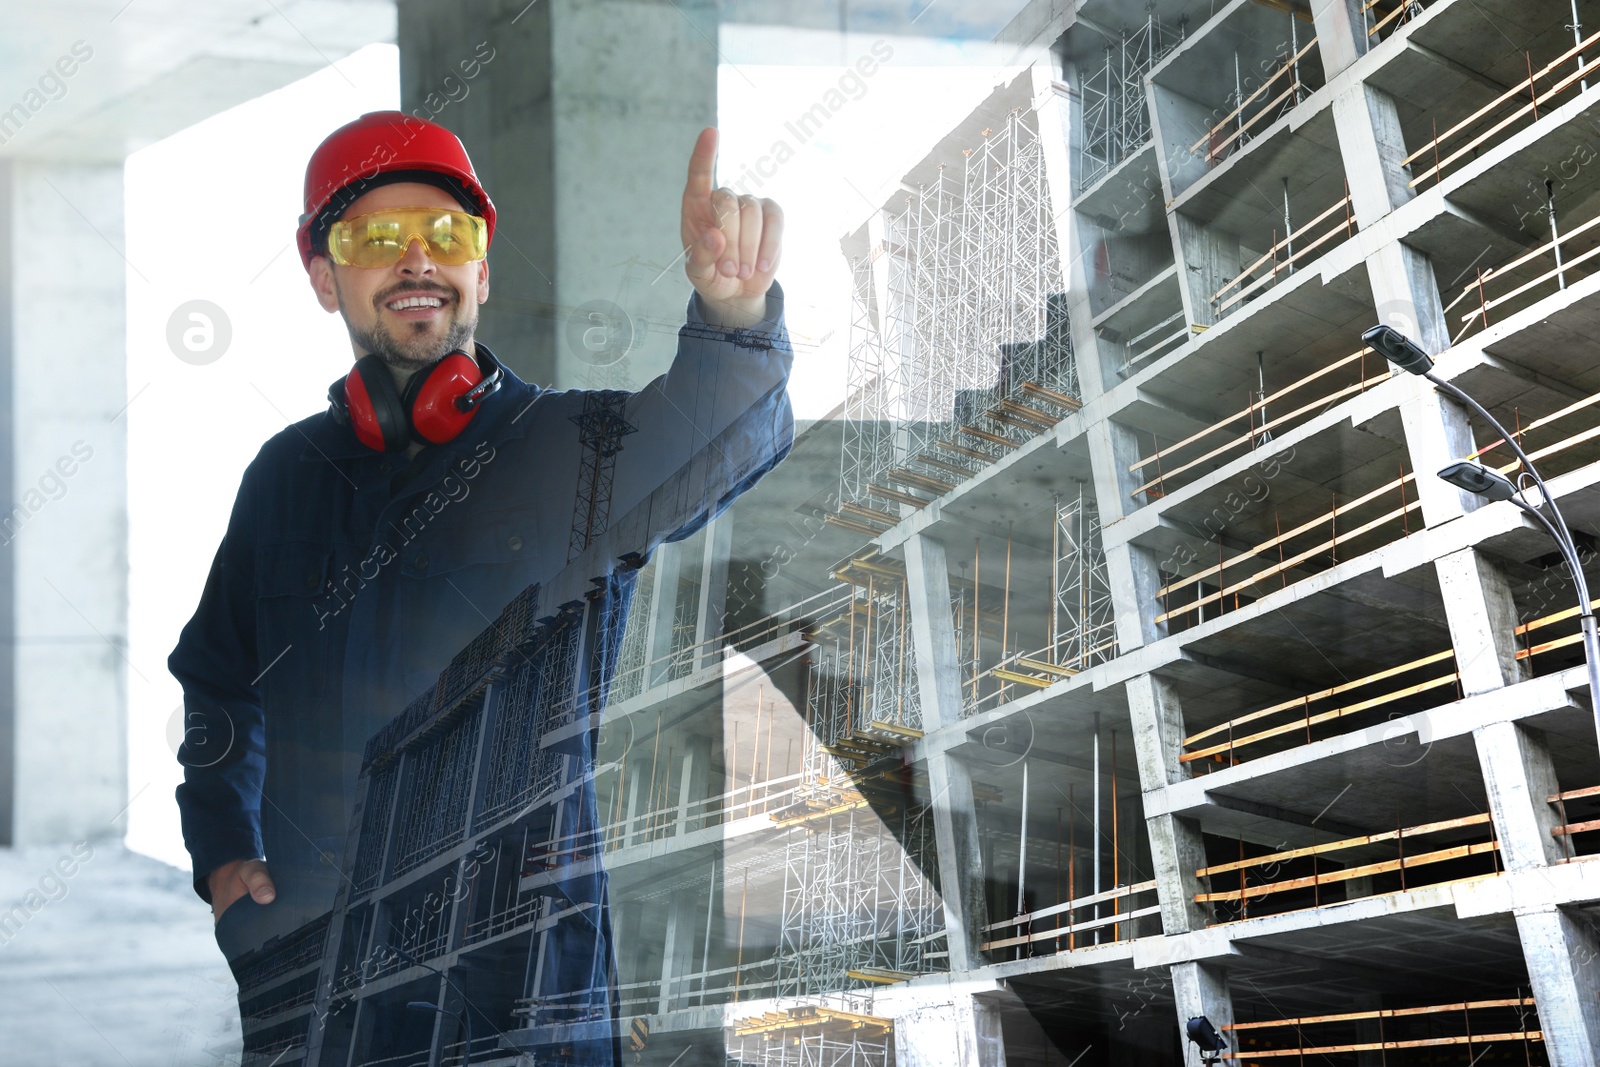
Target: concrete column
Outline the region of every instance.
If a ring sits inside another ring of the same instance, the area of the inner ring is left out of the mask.
[[[0,160],[0,612],[0,846],[118,837],[124,833],[127,798],[127,536],[126,447],[125,306],[122,166]],[[47,245],[13,239],[24,219],[30,232],[51,234]]]
[[[1192,961],[1171,966],[1171,976],[1180,1032],[1190,1018],[1204,1015],[1221,1034],[1223,1027],[1234,1022],[1233,1008],[1227,986],[1225,973],[1215,966]],[[1200,1065],[1202,1061],[1198,1047],[1185,1037],[1181,1037],[1185,1065]],[[1234,1048],[1231,1039],[1228,1047]]]
[[[683,754],[676,821],[678,835],[688,833],[691,828],[688,824],[690,804],[695,798],[692,790],[697,762],[696,748],[694,744],[695,739],[691,738],[687,750]],[[698,756],[698,762],[703,765],[706,761],[706,757],[703,753]]]
[[[726,607],[728,562],[732,549],[732,520],[725,515],[712,521],[703,532],[704,552],[701,560],[699,602],[697,607],[696,644],[702,646],[696,656],[696,670],[721,660],[720,647],[710,647],[705,644],[723,634]]]
[[[958,973],[983,963],[980,946],[987,915],[981,849],[969,768],[963,761],[943,751],[934,751],[927,760],[951,972]],[[907,582],[916,669],[926,731],[931,732],[960,722],[962,705],[945,546],[933,538],[919,534],[906,543]]]
[[[689,989],[688,983],[670,984],[671,979],[691,973],[694,964],[696,919],[705,909],[698,905],[699,897],[692,888],[674,892],[669,906],[662,958],[660,995],[657,1011],[663,1015],[671,1010],[674,998],[683,998]]]
[[[1243,266],[1239,241],[1236,235],[1223,231],[1180,212],[1173,212],[1171,216],[1177,241],[1178,263],[1184,305],[1190,324],[1206,325],[1214,323],[1221,318],[1212,300],[1213,294],[1239,275]]]
[[[482,312],[481,336],[519,376],[565,388],[587,384],[594,377],[595,358],[569,335],[569,325],[591,302],[604,301],[606,322],[620,323],[612,307],[629,318],[637,346],[627,354],[629,379],[637,386],[666,369],[690,289],[678,258],[681,191],[688,158],[699,130],[716,122],[717,16],[715,4],[702,0],[494,0],[464,5],[401,0],[397,4],[402,109],[438,121],[460,134],[500,214],[490,265],[492,296]],[[462,62],[479,64],[477,77],[464,81]]]
[[[1433,526],[1468,513],[1483,502],[1457,489],[1434,476],[1440,468],[1474,451],[1475,444],[1465,408],[1440,394],[1429,381],[1397,370],[1406,394],[1399,407],[1414,478],[1413,486],[1426,525]],[[1376,307],[1376,321],[1394,327],[1434,354],[1449,348],[1449,333],[1432,265],[1426,255],[1400,242],[1391,242],[1381,247],[1366,260]]]
[[[1465,548],[1438,558],[1435,564],[1463,690],[1470,697],[1524,680],[1529,675],[1525,664],[1516,659],[1517,610],[1507,577],[1495,563],[1473,548]]]
[[[1311,0],[1311,14],[1318,42],[1318,52],[1322,62],[1326,79],[1330,80],[1365,54],[1367,39],[1361,9],[1361,0]]]
[[[1538,1012],[1538,1021],[1551,1067],[1593,1067],[1600,1062],[1600,976],[1600,942],[1588,921],[1554,907],[1515,915]]]
[[[1169,935],[1205,928],[1209,918],[1208,910],[1194,900],[1203,887],[1195,872],[1206,864],[1203,836],[1197,821],[1165,814],[1147,817],[1146,823],[1164,930]],[[1189,766],[1180,762],[1184,729],[1181,708],[1175,692],[1167,682],[1153,675],[1143,675],[1127,682],[1130,718],[1142,789],[1147,794],[1190,777]]]
[[[1473,733],[1503,862],[1508,871],[1526,870],[1561,861],[1563,853],[1561,842],[1550,833],[1561,821],[1547,800],[1560,789],[1545,733],[1515,722],[1502,722],[1478,728]]]
[[[669,678],[670,664],[664,659],[672,652],[674,622],[676,615],[680,578],[685,559],[689,554],[689,543],[675,542],[661,545],[652,555],[653,587],[651,601],[651,616],[647,623],[646,650],[647,673],[646,687],[657,685]]]
[[[1130,475],[1128,467],[1139,459],[1139,444],[1132,430],[1106,418],[1090,426],[1084,434],[1090,453],[1096,502],[1100,512],[1108,578],[1120,650],[1123,654],[1162,637],[1161,628],[1154,622],[1157,591],[1161,584],[1158,564],[1143,551],[1120,540],[1114,525],[1136,509],[1129,492],[1139,484]]]
[[[1363,82],[1354,85],[1333,100],[1331,107],[1346,173],[1364,175],[1366,180],[1351,183],[1352,209],[1358,223],[1364,229],[1370,227],[1395,208],[1416,196],[1400,163],[1407,154],[1395,100],[1387,94]],[[1330,0],[1327,6],[1333,7],[1351,0]],[[1334,72],[1330,67],[1327,74],[1331,80]],[[1372,181],[1373,176],[1381,176],[1382,181]],[[1319,45],[1327,40],[1319,35]]]
[[[894,1062],[898,1067],[1005,1067],[1006,1055],[999,1005],[978,994],[957,993],[951,1002],[921,1004],[895,1017]]]
[[[623,847],[631,846],[634,842],[636,824],[639,813],[638,807],[640,787],[640,761],[634,760],[632,766],[628,766],[628,762],[624,760],[624,767],[628,770],[629,781],[627,785],[626,812],[626,823],[623,836]]]
[[[1131,680],[1126,685],[1132,729],[1142,789],[1148,792],[1191,778],[1189,766],[1180,761],[1185,731],[1180,703],[1172,685],[1157,676],[1146,674]]]
[[[1081,134],[1072,119],[1073,99],[1067,85],[1059,80],[1056,56],[1052,54],[1031,69],[1034,100],[1039,101],[1037,114],[1058,249],[1063,257],[1063,276],[1066,280],[1070,331],[1079,383],[1080,400],[1088,401],[1105,393],[1108,371],[1099,355],[1099,346],[1092,330],[1092,312],[1087,298],[1088,280],[1084,265],[1088,237],[1078,211],[1070,210],[1078,178],[1073,164],[1079,158],[1077,141]]]

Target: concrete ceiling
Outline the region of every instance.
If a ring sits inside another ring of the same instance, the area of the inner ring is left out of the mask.
[[[209,0],[205,5],[168,0],[59,0],[47,4],[0,0],[6,31],[0,35],[0,115],[12,113],[10,125],[0,124],[0,158],[40,158],[84,162],[111,162],[215,114],[310,75],[367,44],[395,41],[396,15],[394,0]],[[911,35],[948,39],[992,40],[1025,5],[1024,0],[935,0],[921,5],[882,0],[721,0],[724,22],[842,32]],[[509,10],[513,0],[496,0]]]
[[[394,40],[395,8],[389,0],[211,0],[202,6],[165,0],[75,0],[45,4],[0,0],[6,29],[0,37],[0,69],[8,73],[0,88],[0,114],[20,104],[28,115],[17,130],[0,127],[0,157],[112,162],[223,110],[289,84],[370,43]]]

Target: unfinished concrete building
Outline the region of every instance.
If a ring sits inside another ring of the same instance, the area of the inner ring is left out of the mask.
[[[854,286],[849,399],[839,419],[808,428],[785,465],[693,540],[665,548],[640,572],[622,648],[596,651],[585,547],[556,587],[509,613],[371,746],[338,909],[257,960],[260,1009],[244,1025],[259,1063],[552,1063],[614,1032],[627,1057],[662,1065],[1200,1064],[1184,1023],[1204,1015],[1225,1040],[1224,1062],[1595,1064],[1599,1055],[1600,743],[1586,693],[1574,591],[1547,536],[1508,501],[1485,504],[1434,477],[1448,461],[1472,457],[1517,476],[1504,440],[1419,378],[1394,372],[1360,335],[1382,321],[1438,353],[1438,370],[1513,428],[1578,528],[1600,519],[1600,166],[1600,5],[1566,0],[1040,1],[1006,32],[1037,57],[951,130],[843,244]],[[595,908],[562,887],[604,867],[615,980],[587,990],[552,985],[552,961]],[[608,695],[593,684],[615,658]]]

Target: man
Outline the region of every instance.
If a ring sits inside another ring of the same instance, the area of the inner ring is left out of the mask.
[[[521,590],[566,566],[583,446],[578,418],[590,393],[542,390],[518,380],[475,336],[478,306],[490,297],[487,251],[497,216],[458,139],[444,128],[399,112],[370,113],[329,135],[309,162],[298,244],[317,300],[346,321],[357,365],[330,388],[330,410],[290,426],[266,443],[246,471],[202,598],[168,663],[186,693],[185,782],[176,791],[198,894],[212,905],[219,942],[230,960],[330,909],[349,857],[342,856],[364,744]],[[609,394],[630,428],[615,466],[611,511],[623,515],[684,467],[698,464],[697,493],[651,510],[646,543],[608,546],[611,560],[693,532],[782,458],[793,437],[786,383],[792,358],[774,276],[780,256],[782,214],[775,203],[712,187],[717,131],[708,128],[693,147],[682,204],[681,235],[693,294],[672,369],[636,394]],[[596,579],[625,584],[614,568]]]

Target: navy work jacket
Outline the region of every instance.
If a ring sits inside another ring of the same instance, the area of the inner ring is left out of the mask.
[[[567,564],[584,450],[577,421],[586,392],[541,390],[507,372],[504,387],[487,398],[460,437],[407,458],[370,450],[328,412],[300,421],[270,439],[247,468],[197,610],[168,661],[183,688],[187,730],[179,754],[186,778],[176,791],[197,894],[210,902],[206,874],[230,860],[265,857],[279,891],[273,928],[286,932],[332,908],[340,879],[358,775],[367,739],[435,681],[441,669],[527,585],[548,580]],[[617,545],[610,559],[690,535],[787,454],[794,430],[786,386],[793,354],[782,319],[782,289],[772,286],[765,321],[745,331],[707,327],[698,295],[693,296],[669,372],[627,397],[624,414],[631,427],[616,458],[610,513],[615,518],[645,506],[649,522],[627,524],[637,544]],[[689,465],[710,473],[683,483],[693,492],[651,493]]]

